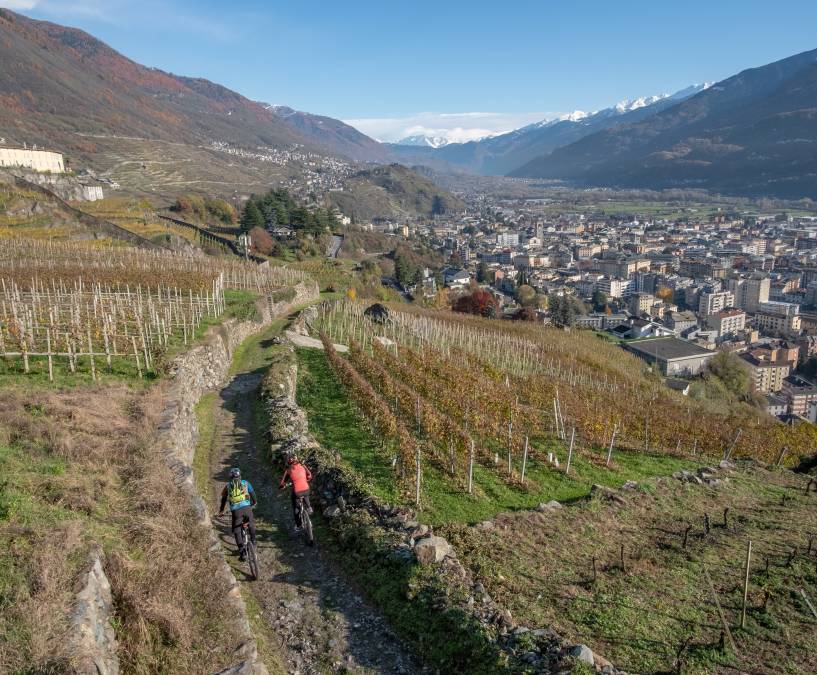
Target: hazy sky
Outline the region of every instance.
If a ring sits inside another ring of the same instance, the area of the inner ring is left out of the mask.
[[[319,0],[315,2],[263,0],[0,0],[0,4],[32,16],[83,28],[136,61],[179,74],[207,77],[251,98],[349,120],[382,139],[408,131],[459,129],[462,135],[508,129],[574,109],[595,110],[627,98],[678,90],[692,83],[721,79],[744,69],[817,47],[817,3],[813,0],[685,0],[587,0],[575,2],[556,0],[488,2],[478,0],[460,1]]]

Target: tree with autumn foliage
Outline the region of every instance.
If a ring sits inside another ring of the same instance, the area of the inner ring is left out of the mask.
[[[666,303],[670,304],[674,302],[674,291],[667,287],[661,287],[657,289],[655,294],[657,298]]]
[[[253,249],[263,255],[268,255],[272,254],[276,243],[269,233],[265,229],[256,226],[250,230],[249,235]]]
[[[497,316],[498,312],[498,304],[495,298],[486,290],[479,288],[467,294],[461,296],[455,300],[452,309],[456,312],[472,314],[484,317],[492,318]]]

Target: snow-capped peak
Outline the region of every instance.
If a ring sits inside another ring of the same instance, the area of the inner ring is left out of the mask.
[[[420,134],[405,137],[396,142],[400,145],[439,148],[448,145],[451,141],[443,136],[431,136]]]
[[[663,93],[654,96],[642,97],[630,100],[626,99],[619,102],[614,106],[615,111],[620,114],[639,109],[655,103],[669,97],[668,94]]]

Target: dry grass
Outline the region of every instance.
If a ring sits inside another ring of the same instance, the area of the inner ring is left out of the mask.
[[[64,651],[73,598],[87,565],[88,551],[98,543],[106,552],[105,568],[113,587],[116,629],[124,673],[209,672],[228,663],[231,655],[223,653],[223,645],[238,643],[222,610],[222,600],[228,589],[216,573],[217,558],[209,553],[208,531],[195,525],[195,516],[152,442],[162,392],[142,392],[120,385],[101,389],[74,389],[66,392],[36,391],[9,388],[0,392],[0,592],[0,661],[0,672],[70,670],[70,655]]]
[[[625,504],[597,497],[551,513],[523,512],[499,516],[493,530],[454,527],[448,532],[462,558],[483,581],[490,595],[507,606],[518,620],[527,625],[551,625],[571,639],[588,644],[622,668],[637,672],[668,672],[681,664],[683,673],[707,673],[732,671],[808,673],[817,671],[817,623],[798,594],[801,587],[813,600],[817,594],[816,551],[808,549],[817,513],[817,494],[804,492],[809,478],[785,471],[750,466],[726,476],[730,481],[711,487],[664,479],[645,484],[643,489],[622,493]],[[721,624],[702,570],[706,565],[738,646],[738,655],[719,649]],[[749,611],[746,629],[735,629],[739,622],[746,543],[753,541],[754,555],[749,591]],[[704,514],[710,514],[711,530],[704,534]],[[620,568],[621,545],[625,553],[625,569]],[[730,509],[726,527],[722,516],[726,507]],[[682,535],[691,526],[686,547]],[[593,558],[598,572],[593,581]]]

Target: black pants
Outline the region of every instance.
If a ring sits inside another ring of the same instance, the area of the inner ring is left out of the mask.
[[[247,506],[236,510],[231,511],[232,521],[232,531],[235,538],[236,545],[240,551],[243,547],[243,539],[242,526],[245,520],[248,522],[250,539],[254,544],[256,540],[256,533],[252,507]]]
[[[298,498],[303,496],[305,505],[308,510],[312,508],[309,499],[310,491],[308,490],[297,492],[293,490],[291,495],[294,521],[296,526],[300,526],[300,522],[297,507]]]

